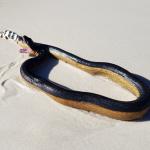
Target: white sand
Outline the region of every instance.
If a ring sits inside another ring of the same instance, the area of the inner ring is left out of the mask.
[[[113,1],[109,0],[104,1],[94,0],[89,1],[85,0],[78,0],[74,1],[68,0],[38,0],[28,0],[24,1],[14,0],[10,1],[6,0],[0,0],[0,30],[6,29],[10,29],[18,33],[25,34],[31,37],[36,41],[54,45],[65,49],[84,58],[95,61],[103,61],[112,62],[126,68],[135,73],[150,79],[150,16],[150,1],[146,0],[133,0],[123,1],[117,0]],[[19,81],[20,76],[19,69],[22,62],[28,57],[18,53],[18,47],[8,41],[0,40],[0,132],[0,149],[3,150],[91,150],[148,150],[150,147],[150,114],[146,115],[142,121],[138,122],[125,122],[112,119],[99,115],[67,107],[57,103],[42,93],[28,87]],[[133,100],[135,97],[115,84],[101,77],[93,77],[83,72],[63,63],[59,63],[50,73],[49,78],[73,89],[94,92],[122,100]],[[42,74],[49,70],[43,66],[38,73]]]

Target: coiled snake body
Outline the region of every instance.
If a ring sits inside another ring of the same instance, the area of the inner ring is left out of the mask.
[[[53,99],[62,104],[76,108],[94,112],[111,117],[112,118],[123,120],[132,120],[137,119],[141,117],[149,110],[150,106],[150,90],[148,86],[141,80],[135,75],[121,67],[114,64],[103,62],[92,62],[79,57],[75,55],[53,46],[34,42],[29,37],[25,36],[21,36],[11,31],[7,30],[0,33],[0,37],[4,39],[14,40],[17,44],[23,48],[21,51],[37,56],[27,60],[22,64],[20,69],[21,75],[26,82],[44,91],[52,97]],[[136,100],[125,102],[127,101],[121,101],[113,99],[100,95],[92,93],[86,92],[76,91],[64,88],[53,81],[47,80],[37,75],[32,71],[34,67],[43,62],[49,54],[60,60],[64,61],[91,74],[99,74],[105,76],[121,85],[123,87],[133,93],[137,98]]]

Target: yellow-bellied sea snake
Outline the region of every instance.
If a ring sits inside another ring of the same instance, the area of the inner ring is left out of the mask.
[[[18,45],[22,47],[21,52],[31,53],[29,54],[35,55],[35,57],[29,59],[24,62],[21,66],[20,70],[22,78],[30,84],[40,89],[45,92],[58,102],[65,105],[84,110],[91,111],[117,119],[124,120],[133,120],[137,119],[141,117],[149,110],[150,106],[150,90],[147,84],[146,84],[135,75],[121,67],[111,63],[103,62],[94,62],[86,60],[59,48],[54,46],[38,43],[35,42],[30,38],[26,36],[21,36],[11,31],[7,30],[0,33],[1,38],[15,41]],[[77,91],[69,89],[64,88],[53,81],[47,80],[39,76],[34,73],[33,68],[44,61],[46,57],[51,55],[55,57],[55,58],[66,62],[93,75],[98,74],[105,76],[117,83],[134,94],[137,98],[132,101],[121,101],[113,99],[100,95],[92,93],[86,92]]]

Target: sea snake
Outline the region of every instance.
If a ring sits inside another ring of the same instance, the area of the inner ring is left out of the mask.
[[[15,42],[24,49],[19,50],[24,53],[28,53],[34,57],[27,60],[21,65],[20,71],[22,78],[30,85],[34,85],[32,86],[40,89],[50,96],[56,101],[62,104],[76,108],[94,112],[113,118],[121,120],[134,120],[140,118],[149,110],[150,106],[150,90],[147,84],[146,84],[134,74],[117,65],[111,63],[103,62],[94,62],[86,60],[68,52],[57,47],[49,45],[34,42],[32,39],[26,36],[21,36],[9,30],[4,31],[0,33],[0,37],[4,39],[16,41]],[[107,77],[120,85],[124,88],[128,90],[136,96],[136,99],[132,101],[121,101],[110,98],[100,95],[88,92],[77,91],[66,88],[50,80],[47,80],[40,76],[36,74],[32,69],[42,63],[48,56],[52,56],[59,60],[61,60],[67,63],[85,71],[93,75],[98,74]]]

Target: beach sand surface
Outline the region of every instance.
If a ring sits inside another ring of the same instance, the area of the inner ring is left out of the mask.
[[[62,48],[81,57],[92,61],[109,62],[119,65],[147,79],[149,86],[150,72],[150,1],[146,0],[128,0],[124,1],[116,0],[113,1],[109,0],[104,1],[94,0],[90,1],[84,0],[54,0],[29,0],[23,1],[15,0],[11,1],[7,0],[0,0],[0,30],[9,29],[23,35],[27,35],[35,41],[52,45]],[[150,149],[150,113],[140,120],[131,122],[120,121],[90,112],[88,112],[64,106],[56,102],[45,94],[32,88],[27,86],[22,80],[19,69],[22,63],[30,57],[24,54],[19,54],[19,47],[13,43],[0,39],[0,149],[3,150],[92,150],[146,150]],[[38,67],[35,71],[42,76],[50,79],[72,89],[77,90],[92,92],[120,100],[125,101],[130,101],[135,99],[136,97],[116,84],[101,76],[92,76],[69,65],[62,62],[56,62],[50,59]]]

